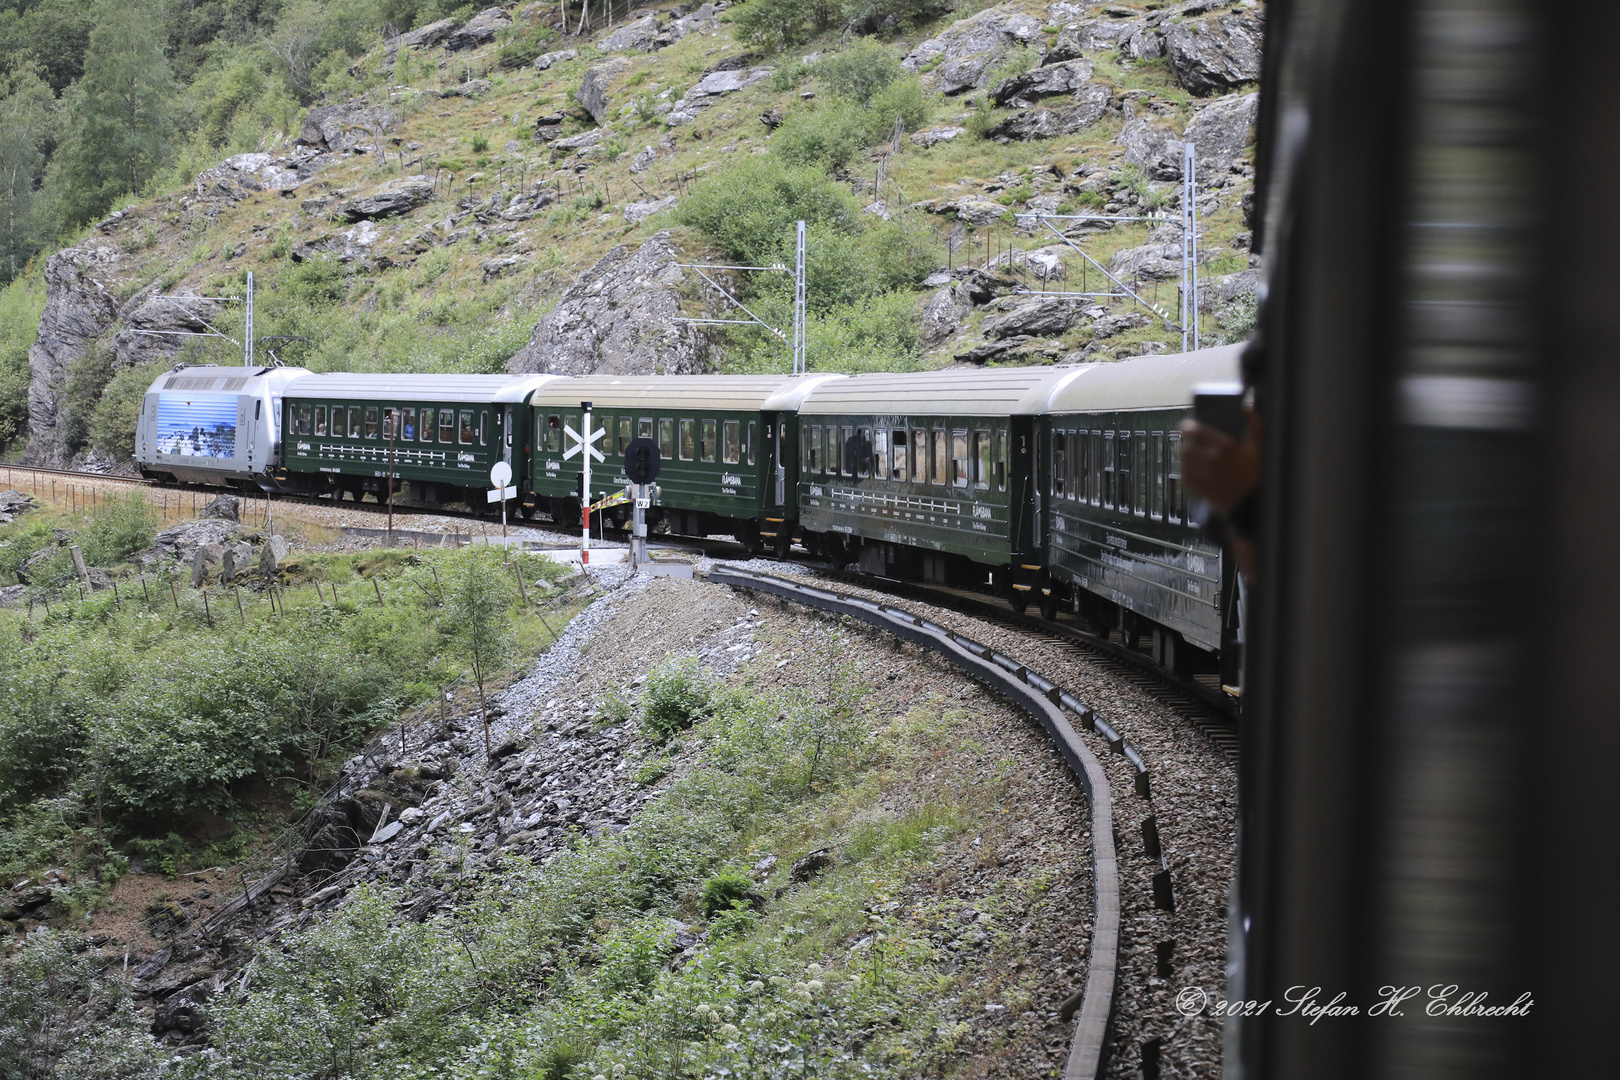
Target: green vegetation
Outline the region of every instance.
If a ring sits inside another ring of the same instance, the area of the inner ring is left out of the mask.
[[[641,730],[644,736],[656,743],[663,742],[708,714],[713,707],[714,689],[711,681],[695,659],[689,657],[666,662],[651,674],[642,704]]]
[[[19,447],[27,424],[28,350],[35,338],[39,319],[44,306],[45,290],[42,273],[36,272],[13,280],[0,290],[0,453]]]
[[[119,871],[113,847],[180,832],[199,814],[240,815],[239,785],[254,778],[314,791],[355,741],[394,720],[401,708],[427,700],[468,669],[487,683],[499,674],[498,658],[541,648],[551,639],[538,620],[524,618],[513,567],[482,550],[415,555],[406,552],[318,555],[289,560],[277,605],[269,597],[215,588],[209,601],[167,571],[113,591],[57,594],[47,611],[0,611],[0,876],[15,882],[48,865],[68,866],[76,878],[71,893],[90,903]],[[74,538],[92,564],[112,565],[150,543],[155,523],[144,502],[134,498],[110,501],[77,524],[36,511],[0,530],[0,570],[11,571],[39,544],[50,545],[53,525],[78,524]],[[526,556],[523,571],[534,590],[563,572],[557,564]],[[344,596],[319,584],[362,578],[377,584]],[[41,577],[71,580],[66,547]],[[450,585],[441,595],[435,568]]]

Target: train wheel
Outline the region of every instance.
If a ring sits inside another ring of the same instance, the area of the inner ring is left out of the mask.
[[[771,545],[773,554],[779,558],[785,558],[790,553],[793,541],[791,530],[784,524],[777,526],[779,530]]]
[[[1031,603],[1032,591],[1025,591],[1014,588],[1008,598],[1009,605],[1014,611],[1020,614],[1026,613]]]
[[[1055,621],[1060,601],[1060,587],[1049,577],[1043,574],[1041,584],[1036,588],[1039,596],[1039,609],[1042,618],[1048,621]]]

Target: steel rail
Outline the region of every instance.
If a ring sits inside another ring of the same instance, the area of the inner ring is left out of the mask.
[[[930,648],[969,676],[989,686],[1039,721],[1085,790],[1090,808],[1095,909],[1085,982],[1081,994],[1063,1080],[1097,1080],[1106,1061],[1107,1039],[1119,974],[1119,949],[1122,924],[1118,859],[1114,837],[1112,792],[1101,764],[1063,714],[1066,707],[1086,726],[1100,730],[1103,726],[1092,711],[1049,681],[1011,658],[917,615],[869,600],[819,588],[785,578],[726,567],[713,567],[708,576],[711,582],[752,590],[830,613],[849,616],[900,638]],[[1109,744],[1123,753],[1125,740],[1108,728]]]

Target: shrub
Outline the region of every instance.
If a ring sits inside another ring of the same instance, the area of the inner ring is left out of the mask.
[[[841,169],[870,141],[869,117],[858,106],[838,100],[830,100],[819,107],[794,110],[772,137],[770,144],[773,154],[788,166],[798,168]]]
[[[881,29],[891,17],[894,21],[895,30],[906,30],[921,22],[929,20],[950,9],[949,0],[844,0],[844,15],[849,25],[872,32]]]
[[[739,40],[745,43],[776,50],[808,41],[814,34],[832,25],[842,15],[839,0],[750,0],[729,12]]]
[[[860,213],[845,188],[831,181],[818,170],[791,166],[770,156],[748,158],[727,171],[697,184],[675,212],[679,222],[693,226],[720,245],[731,256],[753,265],[764,264],[777,257],[785,243],[791,248],[795,221],[802,219],[813,225],[825,225],[837,233],[857,232]]]
[[[69,362],[61,402],[63,436],[69,447],[82,447],[88,439],[91,417],[113,373],[113,364],[116,357],[110,339],[97,338],[87,343],[77,356]]]
[[[289,299],[318,307],[328,307],[345,299],[348,292],[347,274],[342,264],[323,255],[302,262],[281,276],[278,287]]]
[[[714,701],[714,684],[694,657],[668,661],[651,674],[643,700],[641,728],[645,736],[656,742],[662,742],[711,712]]]
[[[828,90],[865,106],[875,95],[905,73],[899,62],[891,53],[871,38],[864,38],[857,41],[851,48],[821,60],[815,64],[814,72]]]
[[[91,565],[110,566],[122,561],[135,552],[151,546],[159,524],[157,516],[139,491],[132,491],[100,502],[90,515],[89,520],[76,537],[85,558]]]
[[[0,1077],[133,1077],[157,1075],[166,1056],[146,1033],[150,1022],[142,1020],[131,1000],[127,984],[86,948],[76,934],[45,930],[29,935],[19,954],[0,966]]]
[[[752,882],[746,875],[734,870],[725,870],[709,879],[704,885],[700,901],[700,907],[705,917],[711,919],[740,905],[747,905],[752,888]]]
[[[474,136],[471,140],[471,149],[473,153],[478,154],[486,153],[489,149],[489,142],[487,138],[483,136]]]
[[[499,66],[504,69],[511,69],[524,67],[540,55],[553,37],[550,27],[543,25],[539,25],[499,47],[497,58]]]
[[[28,351],[37,334],[40,316],[44,306],[45,290],[42,273],[36,271],[17,278],[0,290],[0,451],[22,442],[27,427],[27,393],[29,380]]]

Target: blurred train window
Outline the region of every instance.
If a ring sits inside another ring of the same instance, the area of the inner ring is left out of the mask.
[[[1122,513],[1130,512],[1133,499],[1133,483],[1135,479],[1131,470],[1132,452],[1131,433],[1127,430],[1116,431],[1116,493],[1115,508]]]
[[[302,405],[298,407],[295,433],[302,435],[309,435],[312,431],[312,407],[308,405]]]
[[[913,483],[923,484],[929,481],[930,468],[929,461],[929,435],[925,429],[911,429],[911,475]]]
[[[675,421],[670,418],[660,418],[658,423],[660,455],[663,460],[673,460],[676,456],[676,450]]]
[[[618,432],[616,453],[622,455],[628,445],[635,436],[635,419],[630,416],[621,416],[618,420]]]
[[[444,409],[439,411],[438,428],[438,440],[443,443],[453,443],[455,439],[455,415],[454,410]]]
[[[845,476],[853,476],[854,468],[855,449],[853,445],[853,428],[846,426],[842,428],[842,435],[834,454],[834,448],[829,447],[829,463],[836,457],[838,466],[836,471]],[[829,429],[829,441],[837,436],[837,429]]]
[[[906,428],[895,428],[892,432],[892,466],[890,475],[893,480],[904,482],[909,480],[909,447]]]
[[[871,476],[872,444],[870,430],[865,428],[857,428],[847,456],[854,460],[846,462],[846,473],[852,469],[855,475],[862,478]]]
[[[943,485],[949,483],[948,476],[950,462],[948,454],[947,434],[944,430],[934,429],[933,434],[933,467],[932,482],[937,485]]]
[[[1179,468],[1181,435],[1177,432],[1170,432],[1168,439],[1168,445],[1166,455],[1167,472],[1166,481],[1166,495],[1167,515],[1170,522],[1179,523],[1185,519],[1183,505],[1183,493]]]
[[[694,420],[682,418],[679,423],[679,460],[687,461],[696,460],[696,425]]]
[[[347,416],[346,437],[354,439],[360,438],[361,428],[363,421],[361,410],[357,407],[347,409]]]
[[[1153,485],[1153,491],[1150,512],[1151,518],[1162,519],[1164,514],[1165,462],[1164,454],[1165,432],[1153,432],[1150,437],[1151,459],[1149,469]]]
[[[1103,450],[1103,466],[1102,505],[1110,509],[1114,508],[1117,485],[1117,461],[1115,457],[1115,433],[1111,431],[1102,432]]]
[[[408,408],[401,411],[401,422],[400,438],[405,441],[415,441],[417,433],[415,420],[416,412],[415,408]]]
[[[951,484],[956,487],[966,487],[970,484],[969,447],[968,434],[964,429],[952,432],[952,469]]]
[[[701,461],[710,463],[715,462],[717,453],[716,438],[717,423],[713,420],[703,420],[701,424]]]
[[[377,437],[379,424],[378,407],[367,407],[365,411],[364,424],[364,438],[373,439]]]
[[[479,415],[478,427],[479,439],[479,445],[488,445],[489,423],[489,413],[486,411],[481,411]]]
[[[382,437],[391,441],[394,437],[394,419],[395,409],[391,407],[384,407],[382,413]]]
[[[821,450],[822,428],[818,425],[813,425],[808,428],[808,434],[802,440],[802,468],[809,472],[820,472],[821,466]]]
[[[474,437],[473,411],[469,410],[460,410],[459,443],[467,445],[472,444]]]
[[[320,436],[325,436],[327,433],[327,407],[323,406],[319,406],[315,408],[314,419],[314,434]]]
[[[641,438],[652,439],[654,436],[655,426],[655,422],[653,418],[641,418],[638,423],[637,435]]]
[[[1090,431],[1087,443],[1087,462],[1088,468],[1085,498],[1093,506],[1100,505],[1105,469],[1103,452],[1102,435],[1101,431]]]
[[[741,463],[741,426],[739,421],[733,420],[723,421],[722,430],[723,463],[731,464]]]
[[[996,487],[998,491],[1005,491],[1007,487],[1007,433],[1005,429],[1000,429],[995,432],[995,446],[993,459]]]
[[[540,441],[544,449],[555,452],[560,449],[562,436],[562,424],[560,415],[550,413],[545,420]],[[424,420],[424,433],[428,426]]]
[[[983,429],[973,432],[973,480],[975,488],[988,489],[991,485],[991,477],[994,470],[992,451],[993,446],[991,432]]]
[[[889,429],[879,428],[874,430],[872,449],[872,475],[881,479],[886,479],[890,477]]]
[[[1061,498],[1066,497],[1066,474],[1068,463],[1066,434],[1060,430],[1052,434],[1052,461],[1051,472],[1053,493],[1054,497]]]
[[[433,434],[433,411],[429,408],[423,408],[420,413],[420,426],[418,434],[420,441],[430,443],[434,441]]]
[[[753,466],[756,462],[756,421],[750,421],[748,425],[746,446],[747,448],[747,463]]]

